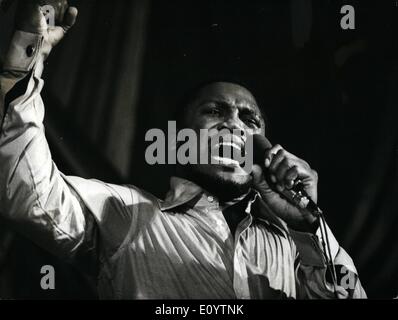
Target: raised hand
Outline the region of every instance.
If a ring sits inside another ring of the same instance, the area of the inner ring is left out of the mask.
[[[62,39],[66,33],[74,24],[76,20],[78,12],[75,7],[69,7],[66,0],[50,1],[28,0],[20,0],[18,5],[15,24],[17,30],[33,33],[41,34],[44,38],[43,47],[43,52],[44,57],[47,57],[53,47],[57,45]],[[47,3],[54,6],[55,13],[56,17],[54,26],[48,25],[44,13],[39,9],[42,4]]]

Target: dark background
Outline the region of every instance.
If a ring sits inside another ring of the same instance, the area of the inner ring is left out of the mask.
[[[162,197],[167,190],[171,168],[164,166],[150,166],[145,163],[145,132],[151,128],[165,128],[172,118],[175,107],[184,92],[200,82],[216,78],[237,79],[251,89],[268,117],[269,139],[309,162],[319,173],[319,202],[334,233],[356,264],[363,285],[370,298],[392,298],[398,294],[398,207],[394,197],[398,195],[397,156],[398,48],[397,43],[398,1],[329,1],[325,0],[255,1],[156,1],[124,0],[106,1],[69,1],[80,10],[78,21],[67,37],[54,51],[46,64],[44,98],[47,110],[46,123],[47,135],[55,162],[64,173],[113,182],[134,184]],[[15,235],[2,225],[0,251],[0,297],[27,298],[95,298],[92,282],[71,267],[59,261],[20,236]],[[40,290],[40,267],[46,263],[56,267],[56,291]],[[356,11],[356,30],[342,30],[340,26],[340,8],[345,4],[352,4]],[[10,38],[12,22],[12,9],[6,14],[0,13],[0,49],[3,54]]]

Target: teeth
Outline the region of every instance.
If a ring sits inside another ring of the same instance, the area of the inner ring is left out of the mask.
[[[239,162],[235,160],[233,160],[229,158],[225,158],[217,156],[214,156],[213,159],[219,163],[225,165],[230,165],[239,166]]]
[[[232,147],[238,149],[240,152],[241,150],[241,146],[240,146],[237,144],[233,142],[223,142],[221,143],[217,143],[215,146],[215,147],[226,146]]]

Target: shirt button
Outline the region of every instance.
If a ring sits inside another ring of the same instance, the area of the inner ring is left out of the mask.
[[[32,45],[29,45],[26,49],[26,53],[28,57],[32,57],[34,53],[35,49],[36,48]]]
[[[210,196],[208,196],[207,199],[211,204],[214,200],[214,197]]]

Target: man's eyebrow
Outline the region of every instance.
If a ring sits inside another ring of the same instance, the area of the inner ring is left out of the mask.
[[[199,105],[200,106],[204,105],[208,103],[216,103],[223,107],[227,107],[234,106],[236,105],[231,100],[219,98],[213,98],[211,99],[207,99],[203,101],[200,102]],[[238,103],[237,106],[238,107],[240,111],[244,111],[245,113],[249,113],[258,115],[260,114],[256,107],[256,104],[248,102],[246,103]]]
[[[217,103],[219,104],[228,106],[232,104],[227,100],[220,98],[210,98],[212,99],[207,99],[202,101],[198,104],[199,106],[204,105],[210,103]]]
[[[241,113],[248,115],[252,115],[255,116],[260,117],[261,115],[260,111],[256,108],[252,107],[248,107],[247,105],[240,105],[238,107]]]

